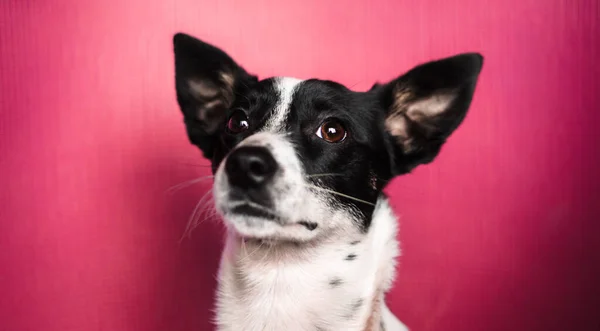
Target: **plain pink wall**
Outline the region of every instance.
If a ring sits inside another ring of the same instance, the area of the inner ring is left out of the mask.
[[[194,206],[211,184],[207,181],[170,195],[164,192],[173,185],[208,173],[207,163],[187,141],[175,99],[171,34],[186,31],[224,48],[248,69],[264,77],[284,74],[302,78],[315,77],[337,80],[360,91],[377,81],[393,78],[417,63],[466,51],[480,51],[487,57],[470,115],[443,150],[436,162],[392,183],[388,188],[401,219],[402,256],[396,287],[389,296],[390,307],[414,330],[600,330],[600,171],[598,127],[600,123],[600,8],[597,0],[486,0],[354,1],[251,1],[191,1],[136,0],[120,1],[6,1],[0,2],[0,173],[0,330],[102,330],[121,331],[208,330],[222,231],[217,221],[205,221],[189,240],[178,242]]]

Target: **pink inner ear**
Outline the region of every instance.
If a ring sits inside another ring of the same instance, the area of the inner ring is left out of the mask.
[[[406,105],[406,114],[412,121],[418,122],[422,120],[440,115],[450,107],[456,96],[454,93],[443,93],[441,94],[435,94],[429,97],[411,102]]]
[[[223,108],[223,102],[219,99],[215,99],[215,100],[205,103],[202,107],[198,108],[196,116],[198,120],[202,122],[209,121],[218,116],[217,112]]]
[[[220,72],[217,80],[213,81],[205,79],[188,79],[188,86],[192,95],[198,100],[206,101],[205,100],[211,101],[215,98],[220,98],[225,103],[231,102],[233,98],[234,76],[227,72]]]
[[[225,115],[225,110],[230,106],[233,101],[233,76],[221,72],[217,81],[213,81],[200,79],[191,79],[187,81],[188,85],[188,89],[190,94],[194,100],[195,106],[195,116],[198,121],[201,128],[207,133],[212,133],[216,132],[224,119]]]
[[[385,126],[387,131],[396,138],[398,143],[403,146],[405,152],[410,152],[417,146],[414,146],[414,139],[410,136],[409,131],[410,121],[419,124],[426,125],[427,120],[441,115],[450,107],[456,96],[454,93],[446,92],[432,95],[428,97],[410,101],[411,93],[399,93],[396,102],[396,111],[389,114],[385,121]]]
[[[191,79],[187,82],[192,95],[198,99],[211,99],[217,96],[220,90],[214,85],[202,80]]]
[[[412,139],[410,138],[409,131],[409,124],[407,119],[403,113],[394,113],[386,118],[385,123],[385,127],[388,132],[395,138],[398,144],[403,146],[403,150],[406,152],[410,152],[413,148]]]
[[[385,123],[385,128],[391,135],[400,139],[404,139],[408,137],[408,124],[406,118],[401,114],[392,114],[386,118]]]

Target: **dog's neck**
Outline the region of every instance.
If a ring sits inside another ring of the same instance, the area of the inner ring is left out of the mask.
[[[228,234],[219,273],[219,286],[217,302],[217,323],[220,330],[349,330],[380,330],[388,311],[383,300],[384,293],[390,288],[395,269],[395,259],[399,253],[396,237],[397,220],[385,198],[380,198],[377,203],[368,232],[364,233],[357,229],[355,233],[337,234],[311,244],[280,243],[273,245],[267,243],[242,239],[232,233]]]

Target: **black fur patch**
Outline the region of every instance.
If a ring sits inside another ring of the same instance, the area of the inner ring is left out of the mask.
[[[357,257],[357,255],[352,253],[352,254],[347,255],[345,259],[345,260],[350,261],[352,261],[356,259]]]
[[[307,229],[311,231],[316,229],[318,225],[316,223],[304,221],[300,221],[298,224],[305,226]]]
[[[363,305],[364,303],[364,299],[360,298],[355,300],[349,305],[348,310],[348,312],[345,317],[348,319],[353,319],[358,311]]]
[[[341,278],[337,277],[333,278],[329,281],[330,288],[336,288],[342,285],[343,284],[343,280]]]

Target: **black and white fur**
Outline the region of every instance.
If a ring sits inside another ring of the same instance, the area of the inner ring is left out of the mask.
[[[175,34],[174,41],[177,99],[183,113],[189,139],[211,162],[215,176],[213,193],[216,209],[226,225],[228,232],[218,277],[216,323],[219,330],[241,331],[270,330],[344,331],[361,330],[407,330],[385,305],[384,296],[392,285],[399,248],[397,240],[397,220],[382,190],[388,181],[434,159],[449,136],[461,123],[470,105],[483,60],[480,54],[468,53],[420,65],[387,84],[375,84],[368,92],[355,92],[335,82],[313,79],[308,80],[280,77],[261,80],[246,71],[222,50],[184,34]],[[347,136],[339,142],[325,141],[320,130],[324,123],[338,123]]]

